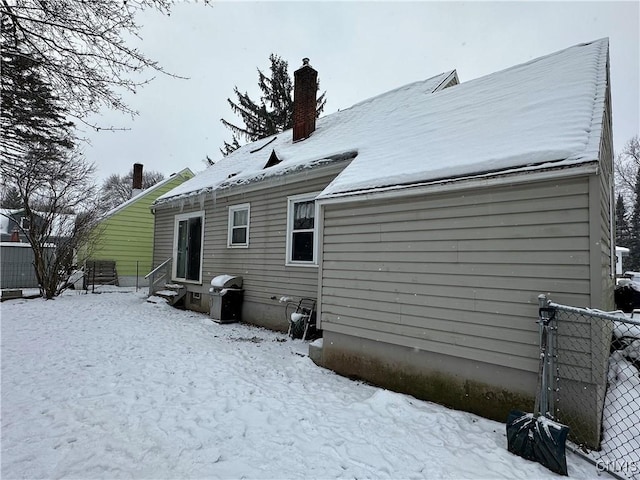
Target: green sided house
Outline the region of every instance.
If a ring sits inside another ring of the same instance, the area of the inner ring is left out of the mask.
[[[185,308],[208,311],[210,279],[223,274],[243,277],[242,321],[286,331],[288,324],[283,298],[313,297],[317,305],[317,325],[323,332],[322,347],[313,354],[321,364],[340,373],[503,421],[512,407],[532,411],[539,362],[538,295],[545,292],[558,303],[607,310],[613,307],[614,246],[612,240],[612,146],[608,39],[603,39],[571,47],[471,81],[459,82],[455,70],[397,88],[315,121],[316,72],[306,62],[295,72],[293,129],[244,146],[155,201],[154,266],[171,263],[171,281],[186,288]],[[585,363],[580,378],[565,378],[582,394],[606,386],[603,364]],[[610,334],[604,327],[592,329],[580,348],[609,350]],[[598,426],[601,416],[600,405],[585,413],[585,421]]]
[[[108,261],[109,265],[115,262],[115,272],[117,276],[117,285],[122,286],[139,286],[146,285],[145,275],[151,270],[153,246],[153,234],[154,220],[151,206],[157,198],[177,187],[194,176],[192,171],[186,168],[145,190],[141,190],[142,165],[136,164],[134,168],[134,174],[133,197],[105,214],[99,223],[96,232],[95,238],[86,254],[87,271],[91,271],[91,262]]]

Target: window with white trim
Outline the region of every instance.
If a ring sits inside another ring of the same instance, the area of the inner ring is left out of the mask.
[[[173,279],[191,282],[201,282],[202,264],[202,249],[204,230],[204,212],[200,211],[191,213],[176,215],[175,220],[173,258]]]
[[[316,265],[317,226],[316,219],[316,209],[315,198],[318,193],[313,193],[288,197],[287,222],[287,244],[286,253],[287,255],[286,264],[291,265]]]
[[[227,246],[230,248],[247,248],[249,244],[250,203],[229,206],[228,221],[228,239]]]

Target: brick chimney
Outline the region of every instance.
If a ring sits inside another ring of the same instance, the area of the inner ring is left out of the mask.
[[[305,139],[311,135],[315,129],[316,115],[317,71],[310,66],[308,58],[304,58],[302,67],[294,72],[294,102],[293,125],[293,142]]]
[[[143,165],[136,162],[133,166],[132,194],[132,198],[142,192],[143,188],[142,189],[143,169]]]

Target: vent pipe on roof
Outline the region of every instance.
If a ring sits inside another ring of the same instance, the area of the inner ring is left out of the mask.
[[[316,108],[317,80],[318,72],[309,65],[309,59],[304,57],[302,67],[294,72],[294,96],[293,129],[293,141],[303,140],[311,135],[315,129],[316,115]]]
[[[143,179],[143,164],[135,163],[133,166],[132,194],[132,198],[141,193],[143,189],[142,185]]]

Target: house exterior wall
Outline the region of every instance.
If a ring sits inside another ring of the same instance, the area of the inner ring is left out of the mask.
[[[559,383],[562,387],[562,411],[558,413],[560,420],[571,419],[575,422],[580,422],[580,431],[584,432],[584,437],[578,440],[594,448],[598,448],[601,437],[601,420],[606,392],[609,354],[612,331],[611,323],[598,318],[571,315],[570,320],[558,322],[557,342],[558,352],[557,358]],[[590,303],[577,305],[608,311],[615,310],[613,295],[615,282],[614,202],[613,195],[613,160],[610,97],[607,87],[602,127],[603,131],[600,143],[599,174],[589,177],[590,255]],[[565,303],[552,297],[556,303]]]
[[[614,157],[612,140],[611,103],[609,85],[606,91],[606,100],[603,115],[603,133],[601,138],[599,163],[600,169],[600,174],[590,179],[594,184],[591,188],[592,195],[597,195],[598,201],[592,215],[592,222],[599,226],[600,248],[599,254],[600,260],[600,269],[594,273],[594,281],[592,281],[593,297],[601,291],[603,296],[599,303],[604,310],[613,310],[615,306],[613,295],[613,289],[615,285],[615,245],[614,180],[613,167]],[[604,288],[597,288],[597,282],[598,278],[605,282]],[[607,77],[609,74],[609,68],[607,68]],[[610,85],[609,78],[606,84]]]
[[[118,211],[100,223],[95,240],[88,255],[91,259],[100,260],[115,260],[120,286],[132,286],[136,285],[141,286],[146,284],[144,277],[151,269],[153,248],[154,220],[150,205],[161,195],[176,187],[192,176],[183,174],[177,176],[172,180],[143,196],[138,200]]]
[[[386,198],[347,203],[327,203],[322,206],[323,225],[320,276],[320,319],[324,335],[322,364],[346,375],[354,375],[416,395],[503,421],[510,408],[532,409],[538,365],[538,293],[547,293],[557,303],[602,308],[605,280],[593,277],[592,257],[597,249],[597,270],[602,274],[601,212],[593,213],[594,197],[600,202],[599,184],[587,175],[575,178],[392,199]],[[487,397],[505,400],[487,404]],[[594,230],[598,232],[597,242],[592,241]]]
[[[200,299],[193,299],[191,294],[186,296],[186,307],[193,310],[208,312],[210,298],[209,291],[211,278],[222,274],[239,275],[243,277],[244,300],[242,310],[242,321],[278,330],[285,330],[289,327],[285,315],[285,304],[278,301],[283,297],[289,297],[295,300],[302,298],[317,298],[318,266],[286,266],[287,197],[322,190],[345,166],[344,161],[310,171],[271,178],[255,184],[216,193],[215,200],[210,193],[202,200],[187,201],[181,205],[159,205],[155,212],[155,238],[153,262],[155,267],[173,256],[174,224],[176,215],[204,210],[204,234],[202,283],[184,283],[189,292],[200,293]],[[227,248],[228,216],[229,206],[250,203],[249,248]]]

